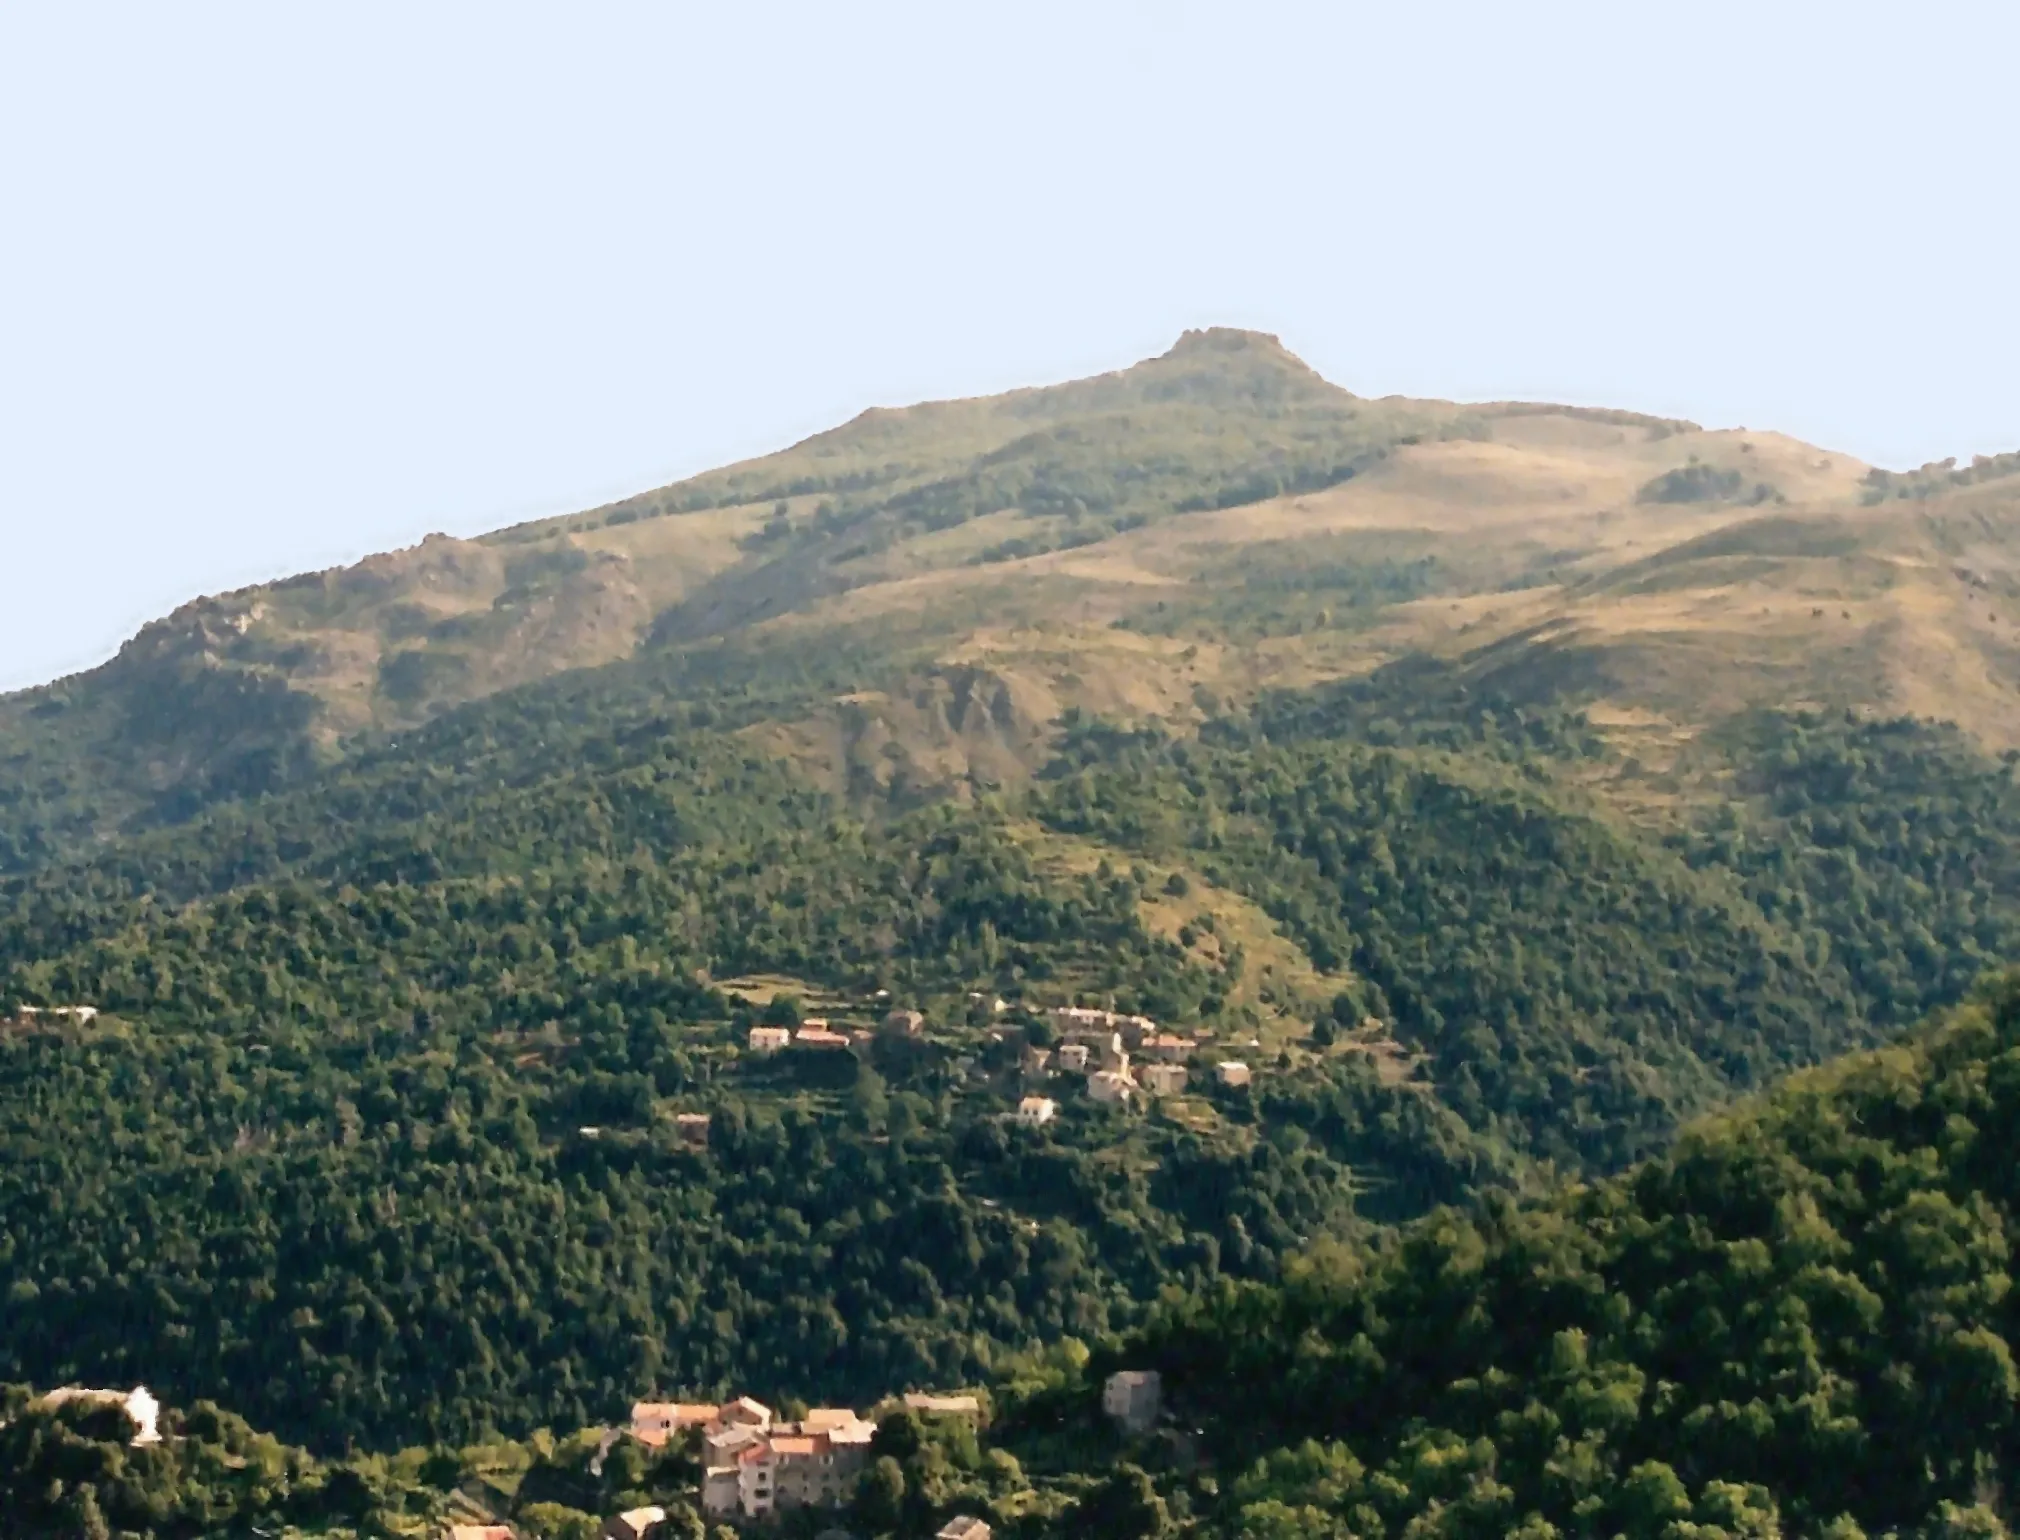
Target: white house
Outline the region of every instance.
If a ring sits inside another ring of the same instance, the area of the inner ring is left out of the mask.
[[[1216,1066],[1215,1072],[1217,1080],[1224,1086],[1236,1087],[1250,1085],[1252,1078],[1250,1068],[1244,1061],[1221,1061]]]
[[[1051,1121],[1057,1113],[1056,1102],[1050,1098],[1032,1096],[1023,1098],[1017,1110],[1017,1121],[1028,1126],[1041,1126]]]
[[[36,1404],[50,1409],[70,1402],[84,1402],[96,1405],[117,1407],[124,1411],[135,1426],[136,1432],[131,1442],[135,1447],[162,1442],[158,1427],[160,1404],[145,1387],[137,1387],[129,1392],[71,1387],[49,1391]]]
[[[664,1524],[667,1516],[665,1508],[656,1505],[626,1511],[608,1520],[603,1529],[604,1540],[642,1540],[658,1526]]]
[[[792,1035],[791,1030],[783,1027],[755,1026],[749,1030],[747,1042],[750,1052],[768,1054],[782,1051],[791,1043]]]

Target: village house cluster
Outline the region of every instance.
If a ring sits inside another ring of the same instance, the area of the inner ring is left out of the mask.
[[[1089,1006],[1055,1006],[1043,1011],[1059,1042],[1056,1048],[1025,1041],[1018,1060],[1027,1093],[1017,1102],[1013,1120],[1028,1127],[1043,1127],[1057,1116],[1060,1104],[1037,1084],[1060,1074],[1081,1077],[1088,1098],[1097,1103],[1128,1106],[1140,1098],[1172,1097],[1186,1092],[1200,1060],[1210,1060],[1212,1077],[1222,1086],[1239,1087],[1253,1083],[1250,1064],[1237,1059],[1212,1059],[1198,1038],[1162,1029],[1151,1017]],[[747,1049],[766,1057],[791,1050],[818,1052],[850,1051],[868,1045],[878,1036],[916,1039],[924,1034],[925,1016],[915,1009],[888,1009],[876,1031],[861,1027],[840,1031],[826,1018],[808,1017],[797,1026],[757,1025],[747,1028]],[[679,1118],[678,1136],[692,1147],[707,1147],[706,1116],[686,1113]],[[1012,1027],[995,1026],[987,1034],[997,1042],[1015,1041]],[[972,1056],[955,1060],[957,1072],[972,1073],[977,1062]],[[998,998],[989,1008],[998,1016],[1010,1006]],[[987,1003],[982,995],[972,995],[971,1001]]]
[[[768,1025],[753,1026],[748,1030],[746,1045],[750,1052],[763,1055],[779,1053],[789,1048],[819,1052],[846,1051],[867,1043],[877,1034],[863,1028],[846,1031],[836,1030],[827,1018],[807,1017],[796,1028]],[[893,1009],[882,1020],[881,1030],[887,1037],[916,1038],[923,1034],[925,1021],[924,1013],[909,1009]]]
[[[876,1426],[848,1408],[816,1408],[798,1421],[778,1421],[771,1409],[747,1396],[721,1405],[641,1402],[632,1409],[632,1435],[649,1446],[659,1447],[690,1429],[701,1430],[703,1472],[699,1496],[701,1510],[710,1517],[756,1519],[795,1508],[836,1506],[848,1497],[867,1462]]]
[[[1063,1041],[1056,1051],[1030,1045],[1023,1051],[1022,1066],[1028,1078],[1064,1072],[1084,1076],[1088,1096],[1096,1102],[1128,1105],[1139,1095],[1158,1097],[1178,1095],[1187,1089],[1192,1074],[1188,1063],[1201,1053],[1201,1044],[1193,1037],[1162,1031],[1151,1018],[1088,1007],[1064,1006],[1046,1012]],[[1035,1126],[1050,1120],[1057,1106],[1048,1098],[1030,1095],[1019,1105],[1018,1120]],[[1214,1064],[1214,1076],[1223,1085],[1237,1086],[1251,1084],[1251,1070],[1244,1061],[1222,1060]]]

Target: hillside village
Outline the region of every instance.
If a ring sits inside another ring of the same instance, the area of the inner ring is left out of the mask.
[[[1227,1056],[1207,1038],[1164,1030],[1148,1016],[1073,1004],[1018,1012],[999,997],[989,1007],[995,1022],[972,1032],[939,1034],[958,1048],[998,1049],[996,1069],[975,1052],[958,1052],[952,1066],[966,1079],[986,1079],[1009,1072],[1028,1090],[1017,1102],[1014,1119],[1028,1126],[1043,1126],[1058,1114],[1060,1097],[1077,1092],[1093,1103],[1128,1106],[1142,1099],[1184,1094],[1196,1074],[1224,1088],[1240,1088],[1252,1084],[1254,1071],[1248,1059]],[[924,1042],[928,1019],[919,1009],[897,1008],[886,1011],[878,1025],[838,1029],[828,1017],[804,1017],[794,1026],[761,1023],[748,1028],[744,1044],[751,1055],[867,1053],[880,1041]],[[682,1114],[681,1128],[697,1138],[706,1137],[698,1114]],[[1244,1045],[1251,1051],[1262,1049],[1259,1039]]]

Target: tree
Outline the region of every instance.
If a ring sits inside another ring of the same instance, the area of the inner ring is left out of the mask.
[[[1170,1511],[1145,1471],[1132,1464],[1124,1463],[1075,1510],[1073,1533],[1110,1540],[1152,1540],[1171,1531]]]
[[[852,1505],[853,1516],[869,1533],[880,1534],[894,1530],[902,1522],[906,1492],[906,1481],[898,1460],[887,1454],[875,1459],[859,1480]]]
[[[925,1443],[924,1428],[917,1414],[905,1407],[881,1419],[872,1441],[873,1454],[890,1456],[901,1463],[916,1456]]]

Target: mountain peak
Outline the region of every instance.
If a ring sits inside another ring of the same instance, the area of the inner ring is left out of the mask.
[[[1215,354],[1227,354],[1248,352],[1272,355],[1302,365],[1302,361],[1284,347],[1277,335],[1238,328],[1216,326],[1185,330],[1164,356],[1170,358]]]
[[[1169,350],[1125,372],[1123,378],[1144,381],[1155,398],[1176,394],[1205,399],[1245,400],[1325,397],[1337,401],[1350,395],[1327,381],[1272,334],[1227,326],[1185,330]]]

